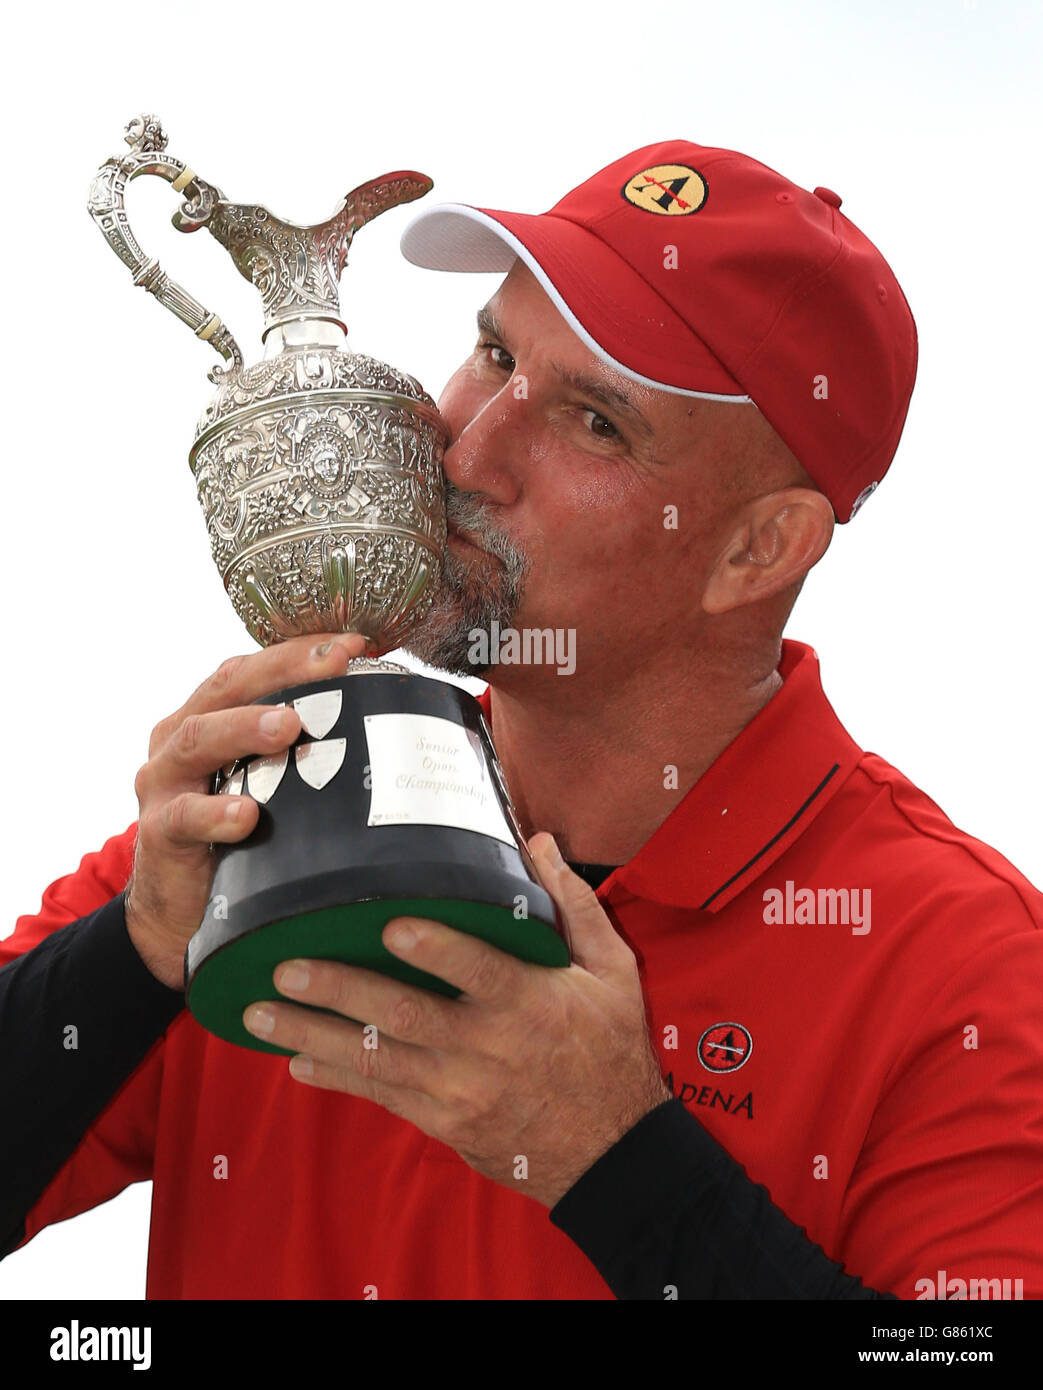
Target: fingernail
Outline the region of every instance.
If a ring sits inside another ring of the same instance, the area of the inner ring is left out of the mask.
[[[247,1010],[244,1016],[244,1025],[250,1032],[265,1034],[271,1033],[274,1029],[275,1023],[274,1015],[268,1010],[260,1006],[254,1006]]]
[[[409,950],[415,945],[418,939],[418,932],[410,922],[400,922],[387,929],[385,944],[401,950]]]
[[[279,989],[294,992],[302,992],[308,988],[310,977],[309,972],[300,965],[288,965],[277,974],[275,982]]]
[[[551,836],[548,848],[548,855],[553,866],[557,869],[564,867],[564,860],[555,839]]]
[[[279,733],[283,725],[286,715],[286,710],[280,707],[273,709],[262,715],[259,721],[259,727],[263,733],[271,735]]]

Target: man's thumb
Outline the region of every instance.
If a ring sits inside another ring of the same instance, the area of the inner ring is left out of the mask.
[[[630,957],[629,949],[619,936],[591,886],[571,870],[564,861],[553,837],[548,832],[539,832],[528,841],[528,847],[535,861],[542,885],[555,901],[565,923],[567,941],[573,961],[593,974],[604,975],[617,973],[624,959]]]

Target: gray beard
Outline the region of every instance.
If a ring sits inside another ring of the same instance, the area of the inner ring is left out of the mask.
[[[466,677],[480,677],[490,666],[472,661],[469,654],[473,641],[471,634],[475,628],[491,634],[494,620],[501,630],[510,626],[521,600],[529,562],[488,519],[489,506],[481,502],[478,494],[465,493],[448,484],[446,498],[447,520],[470,534],[478,544],[500,559],[501,564],[463,561],[446,548],[442,582],[427,616],[403,649],[435,669]]]

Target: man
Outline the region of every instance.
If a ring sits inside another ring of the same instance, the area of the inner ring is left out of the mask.
[[[568,923],[575,963],[564,971],[528,966],[432,921],[388,924],[388,949],[462,989],[453,1001],[348,966],[298,961],[274,973],[283,1002],[247,1009],[247,1026],[298,1054],[289,1065],[212,1039],[182,1009],[181,958],[209,894],[209,843],[243,839],[257,821],[251,799],[207,796],[210,773],[237,754],[286,748],[301,727],[293,711],[262,714],[248,702],[275,688],[341,672],[362,639],[300,640],[227,664],[156,730],[137,784],[140,821],[48,891],[39,917],[20,920],[0,979],[4,1034],[34,1032],[34,1075],[18,1079],[34,1162],[4,1197],[4,1251],[144,1177],[154,1178],[149,1297],[860,1297],[1041,1296],[1040,894],[994,851],[962,834],[892,767],[853,744],[822,695],[814,652],[780,636],[804,577],[887,471],[904,423],[917,359],[913,319],[889,267],[822,188],[811,194],[738,153],[669,141],[633,152],[587,180],[543,217],[450,207],[421,214],[402,239],[407,256],[437,268],[509,272],[479,316],[479,343],[444,391],[451,534],[445,591],[414,652],[442,667],[474,674],[473,640],[494,628],[574,630],[575,670],[488,661],[484,708],[541,875]],[[53,1060],[44,1040],[75,1018],[98,1040],[91,1058]],[[376,1024],[381,1046],[367,1050],[358,1017]]]

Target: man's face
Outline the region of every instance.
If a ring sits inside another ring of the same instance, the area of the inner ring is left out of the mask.
[[[574,630],[577,669],[599,678],[621,663],[653,658],[660,645],[691,637],[706,618],[699,607],[704,582],[719,554],[713,540],[744,497],[737,481],[752,460],[771,452],[776,438],[753,405],[710,402],[644,386],[605,366],[574,333],[520,259],[480,314],[477,346],[446,385],[438,404],[451,433],[445,457],[449,535],[445,582],[432,613],[408,649],[433,666],[476,677],[487,669],[468,660],[472,631],[505,627]],[[534,667],[496,666],[494,680],[499,687],[534,679]]]

